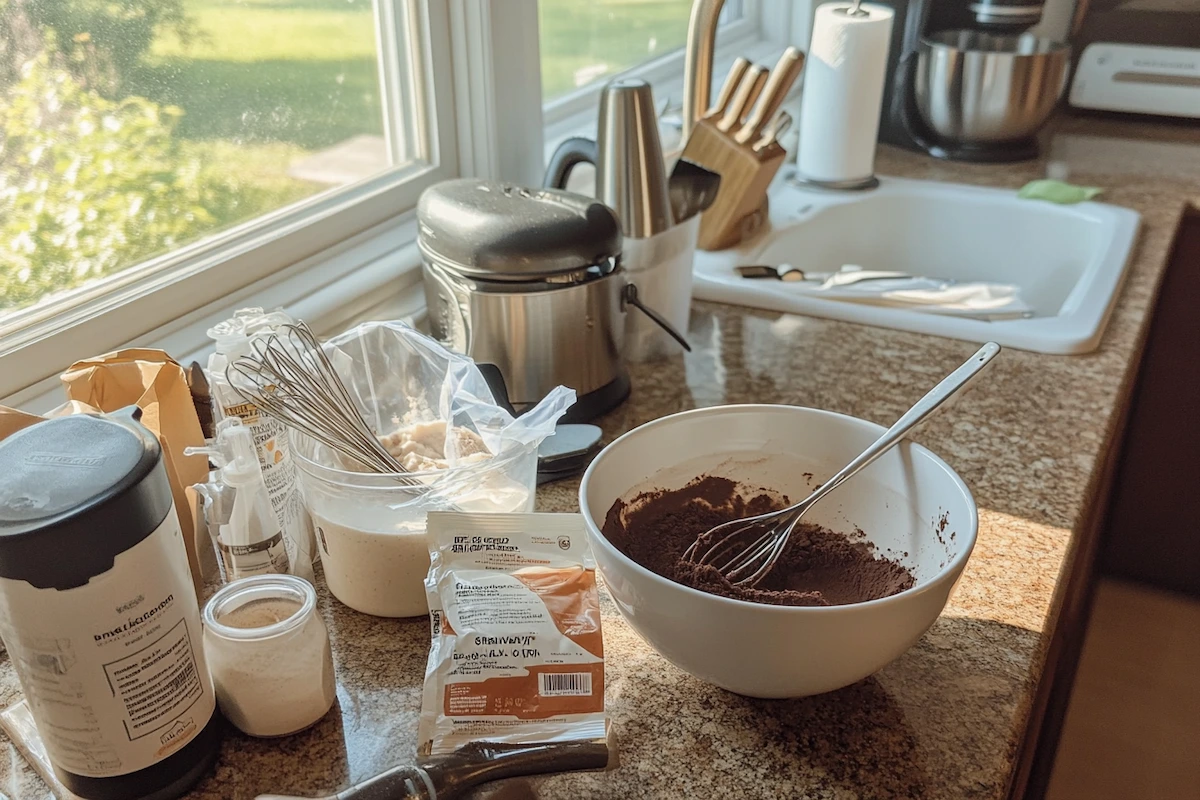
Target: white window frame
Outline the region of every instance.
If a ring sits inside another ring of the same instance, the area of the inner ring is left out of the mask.
[[[540,184],[547,150],[564,136],[594,133],[599,85],[591,86],[542,107],[536,0],[376,0],[383,104],[395,103],[406,69],[420,68],[427,79],[421,100],[427,119],[429,165],[392,170],[344,190],[330,192],[256,219],[214,238],[139,265],[94,288],[84,288],[65,297],[75,304],[65,311],[49,305],[13,315],[29,323],[14,331],[11,320],[0,323],[0,402],[44,411],[62,400],[56,377],[75,360],[129,345],[161,347],[185,362],[205,357],[209,346],[204,330],[242,306],[281,307],[326,333],[362,318],[420,317],[423,306],[413,209],[419,192],[430,183],[461,175],[508,180],[529,185]],[[745,15],[718,33],[715,76],[722,76],[734,58],[742,54],[760,63],[772,63],[787,44],[807,45],[812,6],[802,0],[743,0]],[[676,51],[629,71],[654,83],[657,94],[677,104],[682,95],[683,55]],[[405,64],[396,46],[413,14],[421,14],[426,30],[419,64]]]

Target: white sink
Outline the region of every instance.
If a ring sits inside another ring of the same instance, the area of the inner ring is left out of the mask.
[[[1095,202],[1066,206],[1017,198],[1015,191],[883,177],[879,188],[870,191],[833,193],[800,188],[788,181],[779,181],[771,191],[769,228],[750,242],[731,250],[696,253],[693,296],[698,298],[981,342],[988,341],[1036,352],[1070,354],[1087,352],[1097,347],[1122,282],[1139,227],[1140,215],[1128,209]],[[831,273],[850,263],[870,270],[897,270],[920,276],[1018,285],[1022,299],[1035,309],[1033,318],[987,321],[825,299],[793,283],[739,277],[733,267],[754,264],[788,264],[806,271]]]

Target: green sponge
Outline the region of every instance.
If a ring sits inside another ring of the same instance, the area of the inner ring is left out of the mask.
[[[1079,203],[1093,199],[1101,193],[1103,189],[1096,187],[1078,186],[1061,181],[1048,179],[1030,181],[1018,191],[1018,198],[1027,199],[1042,200],[1065,205]]]

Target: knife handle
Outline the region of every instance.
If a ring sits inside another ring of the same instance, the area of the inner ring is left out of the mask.
[[[791,87],[803,68],[804,56],[797,48],[789,47],[780,58],[770,76],[762,95],[761,100],[743,127],[735,134],[734,139],[740,144],[746,144],[759,137],[768,121],[775,116]]]
[[[744,279],[782,279],[777,267],[767,265],[748,265],[735,267],[735,271]]]
[[[755,153],[761,152],[767,148],[773,143],[777,143],[779,139],[789,130],[793,122],[791,115],[786,111],[780,111],[758,140],[754,144],[752,148]]]
[[[740,57],[734,61],[726,78],[721,88],[715,105],[706,112],[705,117],[722,116],[724,115],[733,96],[751,65],[747,59]]]
[[[750,67],[740,83],[723,117],[717,122],[716,127],[723,132],[728,133],[733,127],[739,123],[749,109],[760,95],[767,81],[767,70],[758,64]]]

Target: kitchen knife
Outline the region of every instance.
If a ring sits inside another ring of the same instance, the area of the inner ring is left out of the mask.
[[[720,117],[725,113],[731,100],[751,65],[747,59],[739,57],[733,63],[718,96],[716,103],[704,116],[709,117]]]
[[[786,111],[780,111],[771,124],[759,139],[753,146],[753,151],[757,153],[763,151],[772,144],[777,142],[790,128],[793,122],[792,116]]]
[[[739,266],[734,269],[741,277],[749,279],[775,279],[787,282],[819,282],[822,288],[830,288],[847,286],[866,281],[906,279],[914,279],[913,275],[899,271],[852,269],[844,269],[834,272],[806,272],[787,263],[776,266],[766,265],[755,265]]]
[[[791,87],[802,70],[805,56],[795,47],[788,47],[780,58],[771,74],[761,94],[761,98],[750,117],[733,138],[740,144],[746,144],[760,137],[766,124],[773,118],[784,101]]]
[[[723,116],[716,124],[718,130],[727,133],[740,123],[742,119],[761,93],[767,81],[767,70],[759,65],[753,65],[748,69]]]

